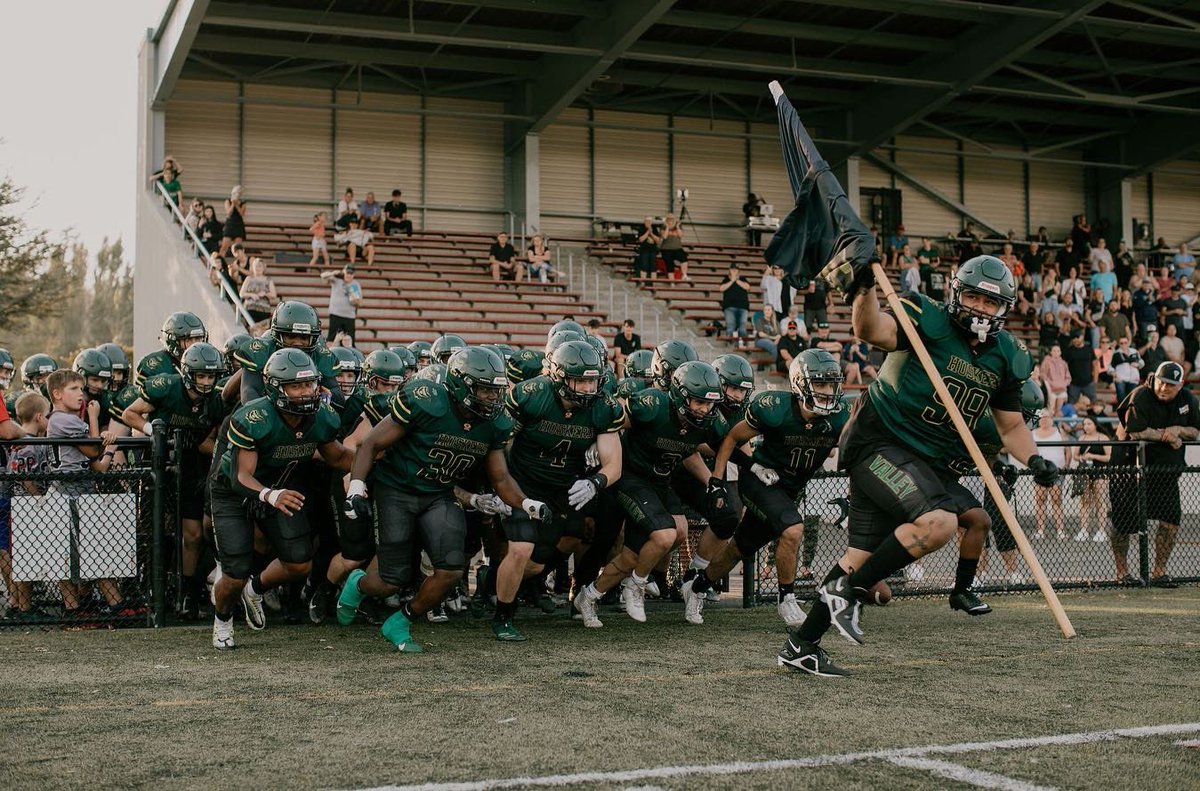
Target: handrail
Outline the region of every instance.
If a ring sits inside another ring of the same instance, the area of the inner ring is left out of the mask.
[[[155,186],[189,239],[195,250],[200,256],[209,272],[214,268],[212,258],[194,230],[187,223],[179,208],[171,198],[162,181],[156,181]],[[225,277],[218,276],[216,279],[219,287],[229,299],[243,325],[247,329],[255,324],[245,307],[239,294]]]

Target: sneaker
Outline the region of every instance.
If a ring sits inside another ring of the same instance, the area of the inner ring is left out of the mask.
[[[800,640],[795,640],[790,634],[788,639],[783,647],[777,655],[777,665],[786,666],[820,677],[841,677],[850,675],[849,671],[834,664],[823,649],[819,645]]]
[[[333,600],[335,589],[331,584],[323,580],[312,591],[307,600],[309,622],[320,625],[325,619]]]
[[[445,604],[441,603],[426,613],[427,620],[431,623],[445,623],[449,621],[449,616],[446,610]]]
[[[831,623],[845,639],[857,644],[863,644],[865,639],[859,623],[862,604],[854,592],[847,574],[826,584],[819,589],[821,598],[830,610]]]
[[[508,620],[503,622],[493,622],[492,629],[497,640],[503,642],[523,642],[528,639],[522,632],[515,627],[512,620]]]
[[[263,605],[264,597],[260,594],[253,592],[251,584],[249,582],[242,588],[241,597],[246,623],[253,630],[261,630],[265,628],[265,613]]]
[[[1078,542],[1083,542],[1089,540],[1089,535],[1088,531],[1082,529],[1075,534],[1074,540]]]
[[[212,635],[212,644],[215,649],[220,650],[231,650],[235,648],[233,618],[224,621],[214,616]]]
[[[1169,589],[1174,589],[1179,587],[1179,585],[1169,574],[1162,574],[1162,575],[1151,577],[1149,584],[1151,587],[1155,587]]]
[[[789,629],[795,629],[802,625],[806,619],[806,615],[800,606],[794,594],[790,593],[777,603],[777,611]]]
[[[657,581],[652,578],[650,578],[644,588],[644,594],[652,598],[661,598],[662,595],[660,587]],[[625,582],[629,582],[631,581],[628,577]]]
[[[711,588],[705,592],[705,597],[706,601],[711,602],[719,602],[721,599],[721,594],[716,590]],[[681,594],[682,596],[682,589]]]
[[[986,603],[973,591],[969,589],[965,591],[952,592],[949,598],[949,603],[952,610],[961,610],[972,616],[984,615],[992,612],[992,608]]]
[[[350,573],[338,597],[336,617],[339,624],[343,626],[347,626],[353,623],[357,616],[359,607],[362,603],[363,595],[358,588],[359,581],[365,576],[365,572],[360,569],[356,569]]]
[[[647,585],[637,583],[630,577],[623,582],[623,595],[626,613],[635,621],[641,623],[647,622],[644,606]]]
[[[383,637],[395,646],[401,653],[419,653],[423,651],[422,646],[413,640],[410,631],[410,622],[402,611],[397,611],[385,621],[380,630]]]
[[[584,588],[577,593],[573,600],[573,604],[581,616],[585,627],[590,628],[599,628],[603,625],[597,614],[597,600],[591,597],[588,592],[588,588]]]
[[[685,620],[689,623],[696,625],[702,625],[704,622],[702,613],[706,598],[704,594],[698,594],[693,592],[693,586],[694,580],[689,580],[682,585],[681,592],[683,596],[685,605],[684,612]]]

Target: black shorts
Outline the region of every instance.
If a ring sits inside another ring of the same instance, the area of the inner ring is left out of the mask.
[[[1124,536],[1134,535],[1142,532],[1145,522],[1139,519],[1138,490],[1136,474],[1131,471],[1110,474],[1109,482],[1110,515],[1114,534]]]
[[[1183,470],[1179,468],[1150,467],[1144,470],[1144,481],[1146,496],[1146,518],[1178,526],[1181,521],[1181,506],[1179,480]]]
[[[617,500],[626,516],[624,546],[637,554],[648,540],[651,533],[662,530],[675,529],[674,516],[684,516],[683,504],[668,482],[653,482],[625,472],[613,486]]]
[[[850,484],[849,547],[871,552],[900,525],[913,522],[923,514],[936,510],[944,510],[957,515],[981,506],[976,497],[955,479],[941,477],[920,457],[903,447],[886,445],[863,455],[849,470]]]
[[[222,475],[213,478],[210,496],[210,502],[216,547],[223,574],[236,579],[247,579],[252,572],[254,549],[254,530],[256,526],[264,533],[280,560],[287,563],[302,563],[310,561],[313,555],[308,505],[290,517],[268,505],[252,500],[233,490]]]
[[[414,541],[419,530],[420,545],[427,553],[434,568],[439,570],[456,571],[466,568],[466,520],[464,511],[451,492],[424,494],[410,493],[376,482],[373,493],[375,538],[380,577],[389,584],[403,587],[413,582]]]
[[[595,499],[578,511],[568,504],[566,492],[556,493],[518,481],[527,497],[547,503],[552,512],[552,522],[548,525],[541,521],[532,519],[522,511],[514,509],[512,515],[502,519],[503,533],[508,541],[531,543],[535,546],[530,559],[535,563],[544,564],[553,558],[558,542],[562,537],[585,538],[587,532],[585,523]]]
[[[742,508],[742,504],[737,481],[727,482],[728,497],[723,507],[718,509],[712,508],[707,497],[706,486],[687,470],[677,469],[672,478],[670,487],[682,502],[704,518],[715,535],[722,540],[727,540],[734,535]]]
[[[789,527],[804,523],[796,503],[797,499],[804,493],[804,487],[796,482],[782,480],[773,486],[767,486],[751,472],[744,471],[739,479],[743,500],[746,506],[746,512],[734,535],[735,545],[743,557],[750,557],[760,548],[777,538]]]
[[[331,475],[328,485],[328,497],[338,541],[343,558],[350,561],[363,562],[370,560],[374,555],[374,530],[373,520],[351,519],[344,514],[345,492],[342,475]]]

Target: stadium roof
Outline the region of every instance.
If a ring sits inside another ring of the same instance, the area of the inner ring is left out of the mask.
[[[1036,155],[1069,147],[1088,149],[1089,158],[1124,165],[1131,176],[1194,152],[1200,140],[1200,4],[1183,0],[1045,0],[1034,2],[943,0],[769,0],[733,3],[724,0],[172,0],[155,36],[160,52],[154,102],[161,107],[180,77],[503,100],[511,140],[549,125],[568,105],[765,122],[775,118],[765,82],[778,77],[806,119],[837,143],[822,147],[832,161],[869,151],[905,130],[984,143],[1016,143]]]

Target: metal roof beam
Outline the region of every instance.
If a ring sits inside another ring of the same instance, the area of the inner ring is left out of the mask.
[[[673,10],[662,16],[662,24],[689,28],[821,41],[845,44],[857,44],[923,52],[949,50],[949,43],[926,36],[883,32],[865,29],[794,22],[760,17],[753,18],[726,14],[677,10]]]
[[[525,12],[575,16],[591,19],[602,19],[607,15],[603,4],[587,0],[434,0],[437,4],[476,7]]]
[[[209,5],[209,0],[182,0],[171,5],[169,14],[165,16],[155,34],[153,51],[155,82],[150,101],[152,107],[160,108],[173,91],[187,59]]]
[[[1134,168],[1124,178],[1137,178],[1150,172],[1199,148],[1200,140],[1194,121],[1182,117],[1157,115],[1142,120],[1119,140],[1125,163]]]

